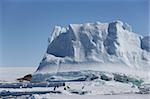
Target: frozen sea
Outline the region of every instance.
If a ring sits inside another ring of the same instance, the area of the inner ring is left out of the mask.
[[[21,99],[28,99],[26,98],[31,99],[150,99],[150,94],[124,94],[108,95],[76,95],[68,94],[70,95],[62,94],[57,94],[48,93],[44,94],[34,94],[29,96],[25,95],[19,96],[9,96],[5,98],[9,98],[14,99],[12,98]],[[0,67],[0,81],[5,83],[6,82],[12,83],[10,82],[16,82],[16,78],[22,77],[27,74],[33,73],[36,69],[36,67]],[[21,89],[15,89],[9,88],[11,89],[7,89],[8,90],[13,92],[17,90],[18,91],[22,92],[23,91],[28,91],[32,92],[33,89],[33,91],[40,90],[46,91],[50,89],[46,88],[33,88],[25,89],[27,88]],[[0,88],[0,92],[1,92],[5,89]],[[0,96],[0,98],[4,98],[2,97]]]
[[[7,81],[11,82],[16,80],[16,78],[18,78],[23,77],[23,76],[31,73],[31,74],[38,68],[36,67],[8,67],[0,66],[0,81]]]

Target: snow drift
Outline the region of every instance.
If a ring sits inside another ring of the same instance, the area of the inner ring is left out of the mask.
[[[55,26],[53,32],[48,40],[49,40],[49,42],[47,50],[37,70],[37,72],[41,72],[45,71],[50,72],[65,71],[65,70],[69,71],[80,70],[101,70],[101,67],[111,66],[115,68],[116,67],[130,67],[128,68],[147,70],[150,68],[150,37],[144,37],[133,32],[131,26],[127,24],[120,21],[113,21],[115,22],[107,23],[102,23],[98,22],[94,23],[76,24],[70,24],[69,26],[65,27]]]

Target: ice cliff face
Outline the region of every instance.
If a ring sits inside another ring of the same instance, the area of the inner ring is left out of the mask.
[[[115,21],[111,23],[102,23],[98,22],[94,23],[76,24],[71,24],[67,27],[65,27],[55,26],[54,30],[49,39],[49,44],[46,53],[43,58],[37,70],[38,71],[48,70],[57,69],[58,64],[65,67],[68,68],[78,65],[78,70],[80,70],[80,65],[86,64],[88,68],[86,69],[93,69],[92,64],[96,64],[96,66],[110,64],[108,65],[115,64],[119,64],[119,66],[125,66],[133,68],[139,68],[141,69],[150,67],[150,37],[144,37],[135,33],[133,33],[131,28],[132,27],[127,24],[120,21]]]

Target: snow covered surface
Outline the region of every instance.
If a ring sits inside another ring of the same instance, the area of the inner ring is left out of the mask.
[[[3,67],[5,66],[2,67],[1,65],[0,70],[0,82],[4,82],[5,81],[10,82],[14,82],[16,79],[17,78],[23,77],[24,75],[31,74],[35,71],[37,67],[13,67],[15,66],[11,67]]]
[[[150,96],[150,83],[148,79],[149,78],[142,78],[147,76],[146,75],[141,76],[137,75],[134,76],[129,74],[117,73],[98,71],[83,71],[61,72],[52,74],[48,73],[49,74],[34,73],[33,76],[33,80],[30,82],[19,82],[15,81],[15,78],[13,80],[11,77],[11,74],[14,74],[13,70],[9,70],[11,71],[7,72],[7,77],[5,76],[8,80],[4,82],[2,77],[1,79],[0,86],[0,98],[14,98],[16,97],[20,99],[20,98],[39,99],[52,99],[59,99],[60,97],[63,99],[73,99],[77,98],[82,99],[86,98],[91,99],[96,99],[100,98],[105,99],[112,97],[119,99],[121,96],[125,99],[133,99],[133,97],[137,97],[137,99],[148,99]],[[19,77],[30,72],[32,72],[30,67],[29,67],[25,69],[20,67],[18,68],[16,67],[14,68],[19,71],[17,71],[18,75],[16,77]],[[60,86],[58,87],[54,90],[55,86]],[[7,67],[5,70],[7,69],[12,69]],[[65,85],[64,85],[60,83],[65,83]],[[9,78],[11,78],[10,82]],[[3,76],[2,72],[1,73]]]
[[[150,99],[150,95],[93,95],[95,96],[91,95],[81,96],[75,95],[71,96],[73,95],[65,96],[67,95],[50,95],[46,94],[48,95],[34,95],[35,98],[42,99],[42,97],[47,98],[51,97],[51,99],[60,99],[61,96],[61,99]]]

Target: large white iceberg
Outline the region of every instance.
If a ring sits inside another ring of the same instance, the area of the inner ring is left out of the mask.
[[[125,67],[133,68],[137,69],[148,70],[150,67],[150,46],[149,41],[150,41],[149,37],[144,37],[140,35],[133,32],[131,26],[126,23],[124,23],[120,21],[113,21],[115,22],[107,23],[103,23],[97,22],[93,23],[77,24],[70,24],[69,26],[65,27],[55,26],[54,30],[49,39],[49,44],[46,52],[37,70],[39,72],[45,72],[43,71],[51,72],[64,71],[85,70],[101,70],[101,67],[106,67],[111,66],[115,68],[120,67],[120,68]]]

